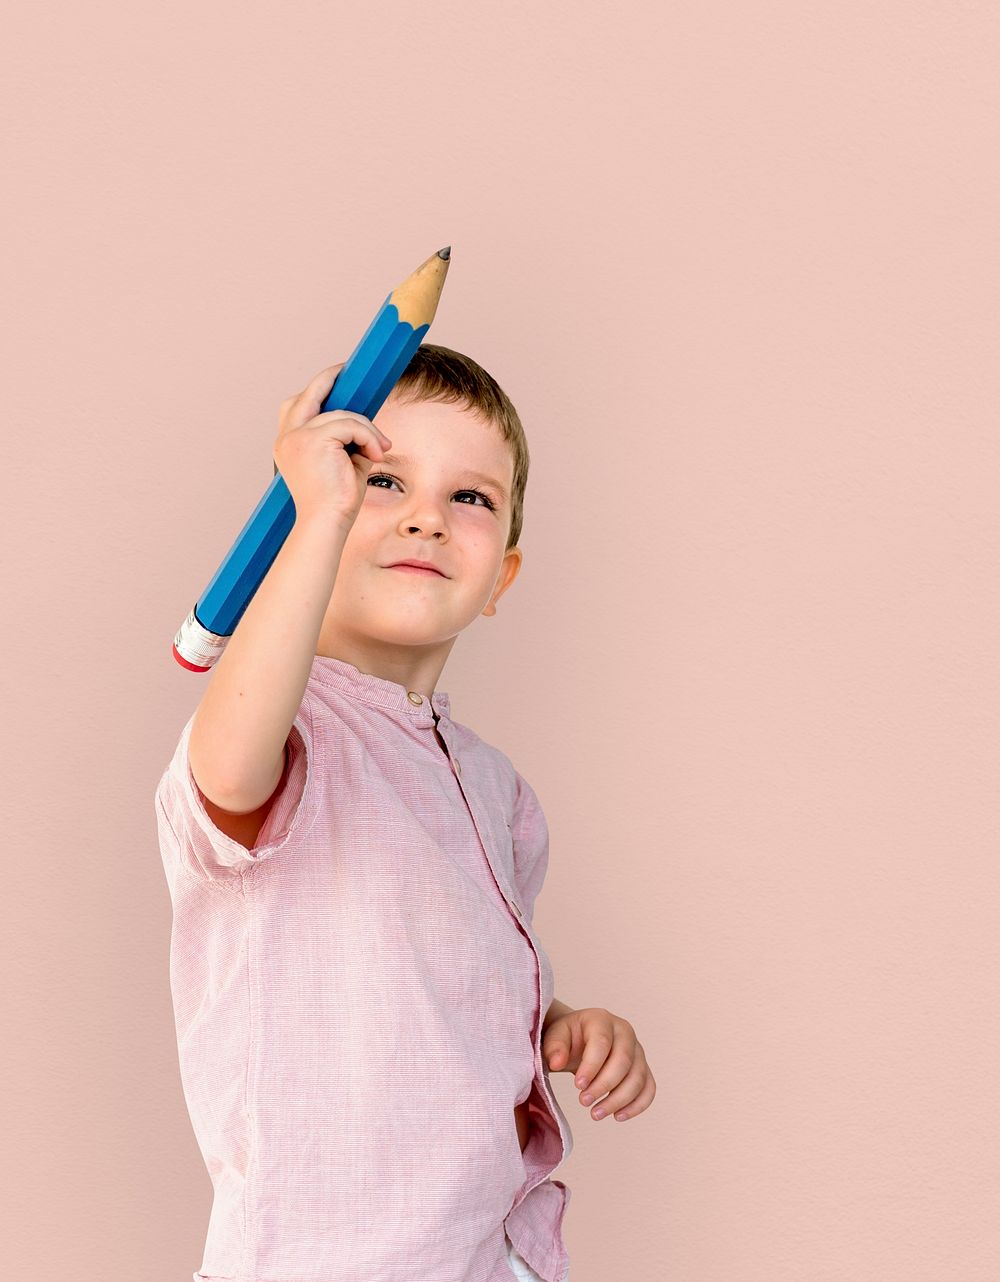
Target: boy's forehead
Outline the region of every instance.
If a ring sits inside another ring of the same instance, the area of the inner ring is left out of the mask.
[[[513,470],[513,462],[510,449],[497,426],[465,402],[401,401],[390,395],[372,420],[391,438],[390,454],[416,462],[430,456],[453,459],[471,468],[489,472],[508,490]]]

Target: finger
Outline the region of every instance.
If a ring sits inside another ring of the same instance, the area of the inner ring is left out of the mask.
[[[337,380],[337,376],[347,363],[345,359],[335,365],[327,365],[327,369],[321,369],[317,375],[310,382],[306,390],[318,395],[322,393],[321,400],[329,394],[329,390]]]
[[[549,1052],[547,1057],[550,1069],[555,1070],[563,1068],[568,1060],[569,1054],[569,1049],[567,1045],[563,1044],[559,1044]]]
[[[346,361],[326,368],[315,375],[300,392],[294,394],[282,402],[282,409],[299,404],[321,404],[332,388],[338,374],[343,369]]]
[[[345,416],[355,422],[360,429],[360,435],[356,429],[352,440],[345,443],[345,449],[352,454],[362,452],[374,462],[381,459],[391,445],[390,439],[365,416],[350,411],[334,410],[320,414],[308,422],[305,426],[311,429],[319,428],[329,423],[343,424]]]
[[[547,1064],[551,1055],[565,1046],[565,1054],[560,1053],[555,1065],[550,1064],[550,1068],[565,1071],[572,1071],[580,1065],[584,1046],[584,1040],[578,1020],[561,1020],[555,1022],[553,1026],[543,1034],[542,1053]]]
[[[636,1098],[624,1108],[618,1108],[614,1115],[617,1121],[623,1121],[635,1116],[649,1107],[656,1093],[656,1085],[651,1074],[648,1073],[645,1085]]]
[[[342,362],[326,368],[317,373],[300,395],[307,397],[316,397],[321,402],[332,388],[338,374],[344,367],[347,362]]]
[[[299,427],[311,430],[322,428],[328,425],[343,425],[348,419],[354,427],[354,434],[347,448],[354,444],[353,452],[372,443],[383,454],[391,445],[391,440],[370,420],[362,414],[352,411],[338,409],[324,412],[297,424],[294,412],[278,435],[279,439]]]
[[[616,1044],[603,1066],[581,1094],[580,1104],[589,1105],[600,1099],[602,1095],[618,1086],[632,1069],[635,1059],[634,1048]]]
[[[285,431],[302,425],[318,414],[321,406],[329,394],[339,373],[347,362],[342,362],[318,372],[301,392],[288,398],[281,403],[279,415],[280,430]]]
[[[391,440],[366,417],[352,411],[334,410],[318,415],[300,426],[307,431],[324,427],[329,423],[348,424],[350,439],[342,443],[344,451],[350,456],[360,455],[368,461],[368,470],[383,457],[391,444]],[[293,430],[293,424],[288,424],[279,433],[273,448],[274,476],[278,475],[280,469],[276,455],[284,449],[288,436]]]
[[[612,1047],[612,1033],[601,1030],[597,1030],[586,1036],[585,1048],[574,1083],[579,1087],[588,1087],[602,1068]]]
[[[553,1036],[547,1042],[545,1048],[546,1060],[551,1070],[564,1069],[568,1064],[571,1052],[571,1039],[568,1033]]]
[[[602,1068],[585,1086],[581,1099],[582,1104],[591,1104],[603,1094],[617,1086],[631,1068],[634,1063],[645,1063],[643,1048],[634,1035],[634,1031],[630,1025],[622,1025],[616,1021],[610,1054]]]
[[[646,1083],[648,1070],[644,1064],[633,1063],[623,1078],[604,1098],[597,1101],[591,1110],[592,1116],[597,1119],[630,1105],[637,1097]]]

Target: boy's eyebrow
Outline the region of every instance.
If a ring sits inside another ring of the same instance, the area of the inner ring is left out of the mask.
[[[478,471],[467,469],[462,469],[464,475],[477,479],[493,486],[504,498],[508,497],[506,491],[502,485],[492,477]],[[405,466],[409,465],[412,461],[409,457],[396,454],[389,453],[383,455],[382,459],[377,461],[387,464]]]

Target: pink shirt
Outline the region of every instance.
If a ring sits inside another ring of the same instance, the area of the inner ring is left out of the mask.
[[[289,762],[276,799],[252,851],[219,831],[208,815],[188,764],[189,720],[154,794],[160,847],[173,907],[170,970],[182,1084],[194,1132],[213,1183],[214,1197],[203,1260],[194,1282],[510,1282],[504,1235],[545,1282],[565,1282],[570,1264],[560,1229],[571,1190],[549,1175],[571,1153],[573,1138],[541,1057],[541,1021],[554,995],[552,967],[530,923],[548,861],[548,827],[536,795],[505,754],[451,718],[447,692],[426,698],[341,660],[317,655],[289,739]],[[528,1098],[532,1131],[522,1154],[512,1110]]]

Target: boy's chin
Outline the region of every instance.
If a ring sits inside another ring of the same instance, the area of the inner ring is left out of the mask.
[[[423,611],[410,607],[382,611],[375,617],[366,620],[366,630],[373,639],[383,644],[406,646],[424,646],[438,643],[451,638],[455,632],[442,627],[443,621],[438,611]]]

